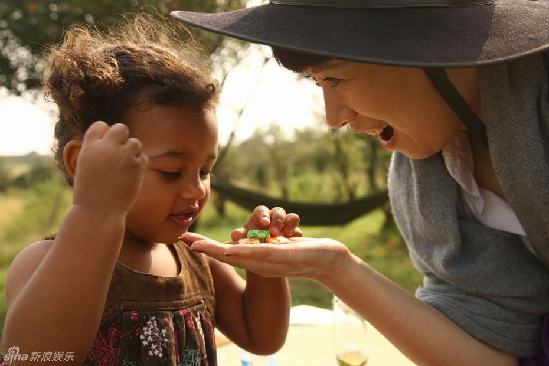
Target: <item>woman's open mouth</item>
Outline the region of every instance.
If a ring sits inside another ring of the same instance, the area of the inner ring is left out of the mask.
[[[381,133],[379,135],[380,139],[387,142],[390,141],[394,134],[394,129],[390,126],[388,125],[383,128]]]
[[[388,148],[392,141],[395,133],[395,131],[393,127],[389,125],[388,125],[384,127],[383,128],[381,132],[378,136],[380,142],[384,148]]]
[[[362,132],[372,136],[377,136],[380,142],[384,148],[389,149],[392,144],[395,133],[395,129],[391,126],[389,124],[385,124],[382,128],[381,126],[371,128],[367,130],[362,130],[357,127],[353,130],[358,133]]]

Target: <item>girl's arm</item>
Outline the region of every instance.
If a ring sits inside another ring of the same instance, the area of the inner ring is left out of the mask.
[[[233,266],[244,268],[266,276],[300,276],[315,279],[352,307],[374,326],[405,355],[418,365],[447,366],[483,366],[487,365],[510,366],[517,365],[517,358],[494,348],[474,338],[435,309],[422,302],[376,271],[351,253],[342,243],[329,239],[317,239],[303,238],[298,242],[285,245],[228,245],[209,240],[197,240],[190,243],[192,249],[223,261]]]
[[[10,346],[18,346],[21,353],[64,351],[75,353],[76,364],[81,364],[88,353],[100,323],[113,270],[116,263],[123,239],[126,213],[132,205],[140,186],[147,159],[140,154],[141,145],[136,139],[128,139],[129,132],[124,125],[117,124],[111,127],[102,122],[96,122],[88,129],[82,142],[71,141],[64,151],[70,151],[65,160],[68,172],[75,177],[73,205],[65,217],[54,242],[33,244],[19,255],[10,268],[6,289],[9,304],[0,349],[4,354]]]
[[[288,329],[290,301],[289,287],[286,278],[266,278],[249,271],[246,272],[246,282],[241,278],[232,267],[214,259],[210,258],[210,266],[215,285],[216,301],[216,323],[218,328],[240,347],[255,354],[272,354],[281,348],[285,341]],[[295,213],[287,214],[283,208],[277,207],[270,210],[265,206],[257,206],[242,228],[234,230],[230,235],[234,241],[246,236],[246,232],[250,229],[259,228],[268,228],[273,235],[302,236],[299,227],[299,218]],[[186,233],[180,238],[189,244],[197,240],[208,239],[198,234],[192,233]]]
[[[241,278],[231,266],[210,258],[210,266],[214,281],[216,297],[216,326],[235,343],[243,349],[256,354],[272,354],[281,348],[285,341],[288,328],[289,318],[290,296],[287,282],[285,278],[265,278],[251,272],[246,272],[246,282]]]
[[[36,243],[27,248],[17,256],[10,268],[7,280],[6,290],[8,309],[0,350],[5,354],[10,346],[20,347],[20,352],[30,354],[34,351],[46,352],[51,351],[74,352],[77,363],[81,364],[88,353],[97,332],[102,315],[113,270],[120,248],[124,231],[124,215],[109,215],[75,205],[68,212],[54,241]]]

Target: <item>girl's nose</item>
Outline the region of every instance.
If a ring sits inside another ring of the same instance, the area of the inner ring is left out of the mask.
[[[198,176],[185,181],[181,189],[181,197],[187,199],[196,199],[198,200],[203,198],[206,196],[207,188],[206,186],[207,182],[202,179],[199,174]]]

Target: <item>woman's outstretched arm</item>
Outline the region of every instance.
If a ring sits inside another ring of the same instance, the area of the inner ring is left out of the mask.
[[[284,245],[236,245],[224,244],[213,241],[196,241],[190,244],[192,249],[204,253],[234,266],[240,267],[265,276],[302,276],[314,279],[323,285],[362,315],[405,355],[418,365],[447,366],[480,366],[491,365],[512,366],[517,365],[517,358],[494,348],[474,338],[438,311],[417,299],[355,256],[342,243],[329,239],[321,239],[299,238],[295,243]]]

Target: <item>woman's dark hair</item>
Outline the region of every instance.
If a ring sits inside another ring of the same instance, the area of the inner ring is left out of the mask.
[[[82,137],[89,126],[95,121],[100,120],[112,125],[118,122],[125,123],[121,119],[126,111],[135,103],[143,101],[163,105],[181,103],[202,109],[210,108],[214,105],[217,93],[216,83],[210,79],[207,60],[198,44],[190,39],[189,33],[179,23],[166,19],[157,19],[144,13],[125,18],[116,26],[104,32],[84,26],[75,26],[66,31],[62,43],[49,48],[44,76],[44,87],[47,96],[58,105],[59,115],[54,134],[56,142],[53,150],[57,166],[66,173],[63,161],[63,151],[66,144],[73,139]]]
[[[333,58],[332,57],[320,56],[286,49],[282,48],[272,47],[273,56],[281,66],[282,66],[297,73],[302,73],[305,69],[309,67],[313,67],[325,63]]]

